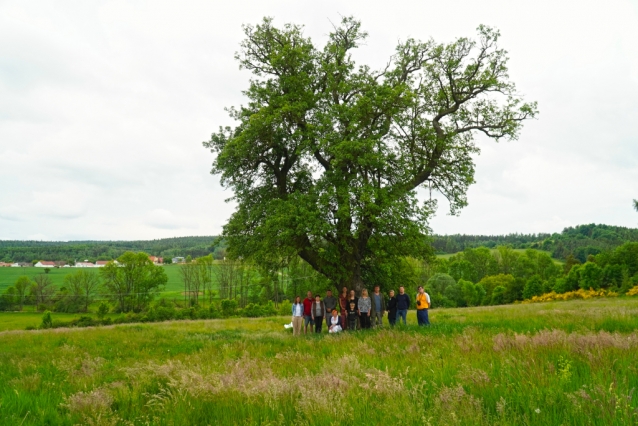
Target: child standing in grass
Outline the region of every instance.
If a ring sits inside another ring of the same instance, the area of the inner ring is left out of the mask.
[[[356,330],[357,320],[358,315],[355,301],[351,300],[347,309],[347,319],[348,323],[347,330],[351,331],[355,331]]]

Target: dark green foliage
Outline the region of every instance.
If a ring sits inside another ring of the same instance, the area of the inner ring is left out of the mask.
[[[221,314],[225,317],[233,316],[237,313],[238,305],[238,304],[237,300],[233,299],[225,299],[221,301]]]
[[[104,302],[101,302],[98,307],[97,314],[98,319],[102,320],[108,312],[109,312],[110,308],[108,304]]]
[[[493,292],[496,287],[501,287],[505,290],[502,290],[503,294],[498,296],[499,303],[506,303],[506,300],[512,299],[512,301],[520,299],[513,298],[518,292],[518,286],[517,279],[510,274],[500,274],[492,276],[484,277],[480,284],[485,290],[485,295],[482,302],[483,305],[493,304]],[[520,293],[519,298],[523,295]],[[522,294],[522,287],[520,292]]]
[[[76,313],[85,311],[85,305],[84,301],[80,295],[74,294],[66,287],[62,287],[55,296],[54,308],[54,312]]]
[[[455,279],[449,275],[441,273],[437,273],[429,279],[425,287],[431,298],[432,304],[441,307],[453,307],[457,306],[457,301],[449,297],[449,294],[460,297],[462,296]],[[456,287],[449,293],[447,292],[448,288],[452,287]],[[411,299],[414,304],[415,302],[415,298],[413,295]]]
[[[52,328],[53,324],[52,320],[51,313],[50,311],[46,311],[43,316],[42,319],[41,328],[45,329]]]
[[[596,290],[600,289],[603,279],[603,270],[595,263],[587,261],[580,269],[579,274],[580,277],[579,282],[579,288],[586,290],[591,289]]]
[[[580,270],[582,269],[582,265],[578,264],[573,266],[565,278],[565,281],[562,287],[563,291],[560,292],[564,292],[573,291],[577,290],[580,286]]]
[[[529,299],[534,296],[538,296],[543,294],[543,280],[538,274],[528,279],[523,290],[523,294],[522,295],[523,299]]]
[[[0,297],[0,311],[8,311],[13,309],[18,304],[19,300],[15,287],[11,286],[10,285]]]
[[[501,286],[497,286],[493,289],[492,293],[491,304],[494,305],[498,305],[506,303],[506,297],[505,297],[507,290],[505,287]]]

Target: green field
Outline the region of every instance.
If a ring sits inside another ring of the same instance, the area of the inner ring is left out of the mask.
[[[9,286],[13,285],[19,276],[25,275],[31,278],[39,274],[44,274],[44,268],[27,267],[23,268],[2,267],[0,270],[0,293],[4,291]],[[164,267],[168,277],[168,282],[164,291],[169,292],[181,293],[183,290],[183,283],[180,277],[178,265],[167,265],[162,267]],[[52,268],[48,274],[56,286],[63,285],[65,275],[75,272],[79,268]],[[98,268],[89,270],[99,272]]]
[[[294,337],[282,327],[289,317],[174,322],[81,329],[0,332],[0,423],[9,425],[74,424],[110,425],[255,424],[281,425],[294,424],[341,425],[381,424],[616,425],[638,424],[638,298],[611,299],[457,309],[436,309],[431,312],[432,328],[413,327],[348,334]],[[0,321],[23,314],[1,314]]]

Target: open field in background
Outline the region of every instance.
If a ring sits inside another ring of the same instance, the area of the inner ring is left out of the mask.
[[[638,297],[459,309],[436,309],[431,312],[433,327],[422,329],[412,326],[400,329],[295,338],[281,327],[288,317],[175,322],[82,329],[0,332],[0,424],[54,424],[158,424],[320,424],[453,424],[624,425],[638,422]]]
[[[44,268],[27,267],[23,268],[2,267],[0,270],[0,293],[4,291],[7,287],[13,285],[19,276],[25,275],[31,278],[39,274],[44,274]],[[168,277],[168,282],[164,291],[169,292],[173,292],[181,294],[183,291],[183,283],[180,277],[178,265],[165,265],[164,267]],[[70,273],[76,272],[79,268],[51,268],[49,275],[56,286],[61,286],[64,282],[64,276]],[[99,272],[99,268],[90,268],[91,271]]]
[[[2,267],[0,270],[0,293],[4,292],[6,288],[14,284],[19,276],[25,275],[31,278],[39,274],[44,273],[44,268],[37,268],[33,267],[21,268]],[[163,297],[181,297],[183,290],[183,283],[180,276],[178,265],[165,265],[164,267],[168,277],[168,282],[164,291]],[[56,286],[60,286],[63,284],[65,275],[78,270],[78,268],[51,268],[49,275]],[[454,254],[441,254],[436,257],[448,259]],[[525,249],[514,249],[514,251],[521,253],[525,252]],[[555,263],[560,264],[565,263],[554,258]],[[546,251],[536,250],[550,255],[552,254]],[[96,271],[100,271],[96,268],[91,270]]]

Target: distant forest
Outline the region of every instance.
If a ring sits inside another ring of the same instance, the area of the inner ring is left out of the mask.
[[[198,237],[183,237],[141,241],[83,241],[61,242],[27,241],[12,241],[0,240],[0,262],[27,262],[46,260],[72,262],[86,259],[90,261],[115,259],[127,251],[141,251],[160,257],[190,256],[194,258],[204,256],[212,253],[216,259],[222,258],[224,251],[223,242],[214,236],[202,236]],[[431,240],[435,251],[440,254],[453,254],[469,248],[507,246],[517,249],[531,248],[548,251],[555,259],[566,259],[570,254],[584,263],[589,255],[594,255],[619,246],[626,242],[638,242],[638,229],[604,225],[590,224],[565,228],[561,233],[547,234],[473,235],[434,235]]]
[[[0,262],[29,262],[41,260],[56,261],[63,261],[69,263],[86,260],[93,262],[100,260],[111,260],[117,258],[127,251],[144,252],[158,257],[171,258],[177,256],[190,256],[194,258],[208,255],[212,253],[218,257],[223,255],[223,249],[215,246],[218,237],[210,236],[198,236],[194,237],[179,237],[153,240],[131,241],[82,241],[60,242],[32,241],[16,241],[0,240]]]
[[[566,259],[570,254],[584,263],[589,255],[595,255],[603,251],[613,249],[627,242],[638,242],[638,229],[598,224],[590,224],[565,228],[561,233],[547,234],[515,234],[490,236],[470,235],[433,236],[433,245],[437,253],[456,253],[469,248],[485,247],[492,248],[499,246],[510,246],[515,249],[525,249],[529,248],[548,251],[557,259]]]

